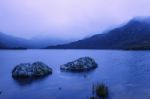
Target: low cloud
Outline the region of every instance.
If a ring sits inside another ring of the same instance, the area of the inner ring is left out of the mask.
[[[86,36],[95,34],[100,33],[105,30],[121,24],[129,20],[134,17],[139,16],[150,16],[150,1],[148,0],[93,0],[1,0],[0,3],[0,31],[9,34],[21,37],[28,38],[41,35],[44,36],[56,37],[61,38],[81,38],[86,37]]]

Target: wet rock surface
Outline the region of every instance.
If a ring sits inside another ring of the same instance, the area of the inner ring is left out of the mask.
[[[93,59],[89,57],[82,57],[74,61],[66,63],[66,64],[60,66],[60,69],[64,71],[79,72],[87,71],[97,68],[97,64],[94,59]]]
[[[22,63],[16,66],[12,71],[12,77],[15,78],[27,78],[38,77],[42,77],[47,75],[52,74],[52,68],[48,67],[47,65],[42,62],[34,62],[33,64],[27,63]]]

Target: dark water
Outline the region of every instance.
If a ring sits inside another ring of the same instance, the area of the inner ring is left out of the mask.
[[[0,99],[88,99],[92,93],[92,84],[95,83],[102,82],[106,84],[109,88],[109,95],[110,99],[150,99],[150,51],[108,51],[102,50],[104,51],[98,50],[20,50],[22,51],[16,50],[1,50],[0,53],[0,90],[3,93],[0,95]],[[53,74],[45,78],[22,84],[12,79],[11,72],[14,66],[20,63],[29,62],[34,62],[37,61],[42,61],[48,65],[53,68]],[[70,73],[60,72],[59,67],[60,65],[73,60],[83,56],[89,56],[95,59],[98,64],[98,68],[96,70],[84,73]]]

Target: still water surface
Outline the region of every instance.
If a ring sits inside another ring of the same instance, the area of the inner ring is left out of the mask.
[[[150,99],[150,51],[122,51],[100,50],[1,50],[0,53],[0,90],[3,93],[0,95],[0,99],[88,99],[92,94],[92,84],[95,84],[99,82],[105,83],[109,88],[109,98],[112,99]],[[14,80],[11,76],[11,72],[15,65],[22,63],[30,62],[34,62],[37,61],[41,61],[53,68],[53,74],[45,78],[38,80],[30,82],[22,83]],[[92,71],[84,73],[77,73],[61,72],[59,68],[61,64],[71,61],[78,58],[79,58],[84,56],[89,56],[95,59],[98,64],[98,68]]]

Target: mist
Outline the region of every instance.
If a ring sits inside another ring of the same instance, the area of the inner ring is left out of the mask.
[[[134,17],[139,16],[150,16],[150,11],[149,13],[150,5],[150,1],[148,0],[93,0],[77,0],[73,1],[69,0],[25,0],[1,0],[0,3],[0,32],[1,32],[15,36],[20,37],[26,38],[41,37],[59,38],[64,39],[78,39],[82,38],[87,37],[90,35],[98,34],[99,33],[103,33],[103,31],[107,30],[122,24],[126,22]]]

